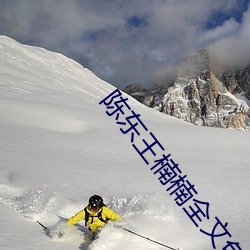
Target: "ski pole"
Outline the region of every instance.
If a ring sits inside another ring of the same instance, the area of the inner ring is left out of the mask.
[[[49,229],[48,228],[42,224],[42,223],[37,220],[37,223],[43,227],[45,231]]]
[[[179,248],[177,248],[177,249],[166,245],[156,241],[144,236],[130,230],[125,228],[121,228],[124,230],[130,233],[138,236],[147,240],[155,243],[164,247],[168,248],[172,250],[179,250]]]

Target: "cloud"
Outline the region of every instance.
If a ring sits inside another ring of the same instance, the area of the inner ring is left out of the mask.
[[[241,23],[234,15],[235,11],[242,7],[244,0],[199,0],[157,0],[153,1],[149,0],[133,0],[129,1],[119,0],[74,0],[70,1],[64,0],[51,0],[37,1],[29,0],[15,1],[1,0],[0,5],[0,33],[14,38],[21,42],[41,46],[64,54],[78,61],[102,78],[121,88],[131,83],[142,83],[147,86],[164,79],[169,71],[184,58],[201,48],[211,45],[216,53],[220,52],[223,46],[231,48],[244,43],[245,39],[249,39],[249,15],[246,11]],[[222,16],[223,22],[218,23],[218,16]],[[208,28],[208,24],[213,24],[213,28]],[[247,48],[246,41],[243,48]],[[237,37],[232,35],[237,33]]]
[[[221,39],[217,39],[212,43],[210,45],[210,51],[214,54],[215,59],[218,63],[223,65],[226,67],[242,67],[246,66],[250,64],[250,55],[249,57],[250,45],[249,41],[250,39],[250,9],[244,13],[241,23],[236,24],[237,27],[233,28],[231,32],[226,32],[225,36],[221,37]],[[219,29],[223,30],[227,30],[227,24],[223,24]]]
[[[210,44],[214,42],[218,41],[226,37],[230,36],[238,31],[240,27],[240,25],[233,17],[228,20],[225,20],[223,24],[220,26],[216,26],[218,27],[209,30],[205,30],[202,35],[200,39],[200,43],[203,44]]]

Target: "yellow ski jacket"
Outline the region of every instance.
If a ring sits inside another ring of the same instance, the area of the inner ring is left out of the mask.
[[[85,221],[86,224],[92,233],[94,233],[96,232],[106,224],[107,223],[103,222],[109,220],[121,222],[121,217],[112,210],[109,208],[105,206],[103,206],[99,211],[95,212],[91,211],[87,206],[86,208],[89,215],[88,221]],[[85,220],[85,210],[83,209],[73,216],[67,221],[67,224],[69,224],[73,225],[82,220]],[[101,216],[104,221],[103,221],[98,218],[98,214],[99,214],[101,210]]]

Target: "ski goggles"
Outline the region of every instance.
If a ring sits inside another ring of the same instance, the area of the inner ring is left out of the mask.
[[[94,212],[96,212],[100,210],[102,208],[100,208],[96,206],[92,206],[94,205],[90,206],[89,205],[90,210]]]

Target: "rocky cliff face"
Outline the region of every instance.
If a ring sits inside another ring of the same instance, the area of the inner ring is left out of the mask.
[[[238,70],[215,74],[211,68],[208,50],[201,50],[196,54],[188,58],[177,70],[177,76],[171,87],[167,86],[155,87],[148,91],[139,85],[132,85],[127,87],[124,91],[128,93],[141,102],[148,106],[156,109],[168,115],[174,116],[197,125],[216,127],[243,129],[250,129],[250,109],[245,101],[235,97],[233,94],[240,94],[246,98],[250,98],[250,67],[243,70]]]
[[[218,73],[217,75],[218,79],[224,83],[228,91],[233,94],[238,94],[238,93],[245,97],[246,99],[250,100],[250,66],[247,67],[243,69],[241,69],[229,70],[223,73]]]

